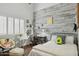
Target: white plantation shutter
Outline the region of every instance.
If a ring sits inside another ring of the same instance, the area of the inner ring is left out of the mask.
[[[0,16],[0,35],[7,34],[20,34],[18,33],[24,34],[24,19],[20,19],[16,18],[15,19],[12,17],[8,17]]]
[[[19,19],[15,19],[15,34],[18,34],[19,32],[19,26],[20,28],[19,23]]]
[[[8,19],[8,34],[13,34],[13,19],[14,18],[10,17]]]
[[[20,33],[24,33],[24,20],[21,19],[20,22]]]
[[[6,17],[0,16],[0,34],[6,34],[7,33],[6,30]]]

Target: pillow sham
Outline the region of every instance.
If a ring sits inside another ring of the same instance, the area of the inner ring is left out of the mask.
[[[51,40],[52,41],[55,43],[56,43],[57,35],[52,35]]]
[[[57,36],[56,44],[57,43],[59,45],[63,44],[62,43],[62,36]]]
[[[66,38],[65,43],[68,44],[74,44],[74,36],[66,36]]]
[[[66,36],[62,36],[62,44],[66,44],[65,43]]]
[[[51,40],[52,41],[57,44],[57,37],[61,36],[62,44],[65,44],[65,40],[66,36],[58,35],[52,35]]]

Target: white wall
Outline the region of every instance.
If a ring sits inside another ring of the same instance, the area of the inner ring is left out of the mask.
[[[47,8],[57,4],[58,3],[36,3],[35,5],[35,9],[33,10],[37,11],[41,9]]]
[[[21,18],[28,19],[32,20],[33,18],[33,10],[31,9],[33,9],[32,6],[33,5],[30,5],[26,3],[27,4],[23,3],[0,3],[0,16],[8,16],[17,17]]]

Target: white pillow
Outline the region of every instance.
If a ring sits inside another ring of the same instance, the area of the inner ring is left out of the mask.
[[[52,35],[51,40],[52,41],[55,43],[56,43],[57,35]]]
[[[66,36],[65,43],[68,44],[74,44],[74,36]]]

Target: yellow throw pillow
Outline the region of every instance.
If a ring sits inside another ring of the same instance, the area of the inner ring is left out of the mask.
[[[62,43],[62,37],[60,36],[58,36],[56,42],[57,44],[61,45]]]

